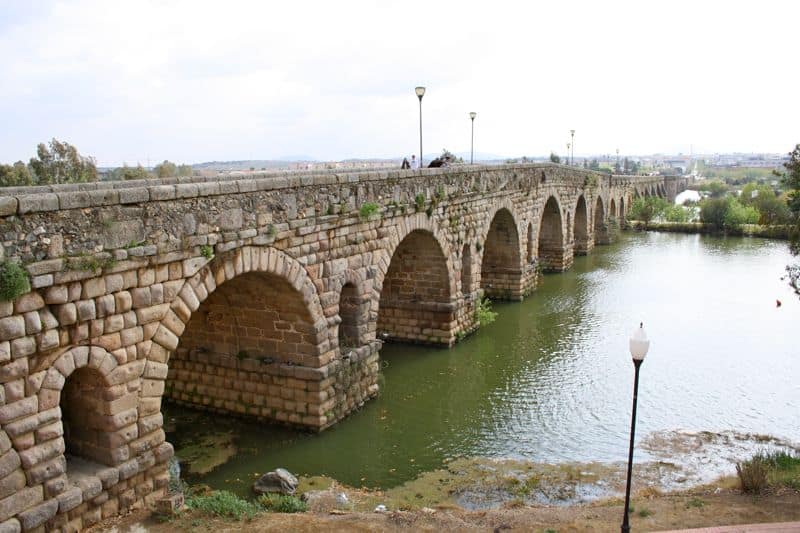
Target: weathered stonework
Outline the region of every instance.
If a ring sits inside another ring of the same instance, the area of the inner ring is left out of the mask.
[[[569,269],[573,257],[611,239],[633,197],[651,194],[675,196],[683,183],[660,177],[611,177],[577,169],[547,164],[378,172],[263,174],[251,178],[187,179],[3,189],[0,203],[2,258],[23,264],[31,276],[33,290],[11,302],[0,302],[0,530],[79,530],[125,510],[151,504],[166,493],[172,448],[165,440],[161,403],[164,397],[190,406],[322,431],[378,393],[379,349],[384,340],[449,346],[476,329],[475,304],[483,295],[519,301],[534,289],[540,269]],[[366,220],[358,215],[366,201],[379,205],[378,213]]]

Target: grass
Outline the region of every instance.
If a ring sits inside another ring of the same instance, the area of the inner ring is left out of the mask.
[[[360,207],[359,212],[359,218],[363,220],[368,220],[375,216],[379,212],[379,207],[376,203],[370,202],[366,202]]]
[[[493,323],[496,319],[499,313],[492,311],[491,302],[489,298],[484,298],[477,302],[475,309],[475,318],[481,327]]]
[[[702,499],[695,497],[691,498],[686,504],[686,509],[693,508],[700,508],[704,507],[705,503]]]
[[[305,512],[308,508],[306,503],[296,496],[279,494],[275,493],[261,495],[258,499],[259,504],[267,510],[272,512],[285,513],[292,513]]]
[[[750,459],[736,463],[736,469],[742,491],[746,493],[758,494],[770,487],[787,487],[800,491],[800,455],[781,452],[759,452]]]
[[[231,518],[236,520],[253,519],[261,510],[260,506],[256,503],[250,502],[228,491],[220,490],[207,495],[193,495],[186,498],[186,506],[190,509],[195,510],[210,515],[225,518]]]

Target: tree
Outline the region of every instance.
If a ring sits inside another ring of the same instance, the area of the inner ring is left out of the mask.
[[[153,175],[146,171],[140,164],[135,167],[128,167],[127,165],[123,165],[123,167],[118,167],[111,172],[111,179],[116,180],[127,180],[146,179],[153,178]]]
[[[37,157],[30,159],[30,166],[38,184],[51,184],[89,182],[97,180],[97,172],[95,160],[90,157],[81,156],[75,147],[66,142],[61,142],[54,138],[49,142],[49,147],[41,142],[37,148]]]
[[[651,196],[646,198],[637,198],[632,202],[630,210],[627,217],[632,220],[638,220],[644,222],[645,227],[653,220],[664,216],[670,205],[666,200],[658,197]]]
[[[792,152],[789,153],[790,158],[788,162],[784,164],[786,171],[782,175],[784,185],[789,192],[788,197],[788,207],[791,213],[790,218],[792,226],[790,233],[790,250],[793,255],[800,255],[800,144],[797,144]],[[786,266],[790,284],[798,295],[800,295],[800,263],[796,263]]]
[[[12,165],[4,165],[0,164],[0,186],[25,186],[34,184],[33,178],[27,166],[22,161],[18,161]]]
[[[781,196],[777,196],[771,186],[763,184],[758,184],[754,182],[750,182],[744,186],[738,200],[744,205],[754,207],[760,213],[759,223],[766,225],[784,224],[788,222],[790,217],[790,211],[785,199]]]
[[[190,165],[182,164],[177,167],[177,175],[180,176],[191,176],[193,171],[192,166]],[[251,168],[251,170],[256,170],[253,168]]]
[[[168,160],[164,160],[163,162],[157,165],[153,169],[153,171],[158,178],[165,178],[176,177],[178,174],[178,169],[176,165]]]
[[[550,161],[553,163],[559,164],[561,163],[561,159],[558,155],[553,152],[551,152],[550,157]]]

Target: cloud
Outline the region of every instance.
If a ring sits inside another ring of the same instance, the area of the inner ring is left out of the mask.
[[[800,7],[761,2],[758,7],[727,5],[725,10],[694,3],[582,2],[565,3],[364,1],[282,3],[161,1],[113,2],[89,0],[33,3],[30,8],[1,4],[0,47],[0,113],[11,126],[0,130],[0,162],[29,158],[37,143],[54,136],[65,139],[107,164],[165,159],[185,161],[275,157],[289,153],[308,153],[320,158],[394,156],[418,151],[418,103],[412,88],[419,83],[429,88],[423,100],[425,150],[465,150],[469,147],[469,111],[478,111],[475,127],[476,150],[512,155],[564,151],[569,129],[576,129],[576,153],[688,151],[690,143],[703,150],[787,151],[797,141],[793,29]]]

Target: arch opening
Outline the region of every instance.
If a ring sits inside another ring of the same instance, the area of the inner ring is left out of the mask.
[[[462,262],[461,275],[461,291],[464,298],[472,294],[472,264],[473,260],[470,243],[463,245],[461,257]]]
[[[379,335],[382,340],[428,344],[450,345],[454,340],[451,323],[454,319],[454,307],[451,302],[450,281],[446,258],[434,235],[426,230],[414,230],[405,237],[395,250],[384,278],[381,291],[377,326]]]
[[[338,341],[340,350],[343,354],[347,349],[357,347],[361,345],[361,334],[366,328],[364,322],[362,306],[362,299],[359,294],[356,285],[352,283],[346,283],[342,288],[339,301],[339,315],[341,319],[338,329]]]
[[[578,200],[575,211],[574,228],[575,253],[578,255],[585,255],[590,251],[591,245],[589,237],[588,216],[588,212],[584,196],[582,194]]]
[[[488,297],[496,299],[518,300],[521,296],[521,289],[522,271],[519,236],[514,218],[508,209],[502,208],[495,213],[486,236],[481,267],[481,286]]]
[[[550,196],[547,201],[542,212],[538,241],[538,256],[544,270],[551,271],[560,271],[564,270],[564,257],[565,253],[564,238],[562,230],[562,221],[560,209],[555,197]]]
[[[606,220],[605,211],[601,197],[598,197],[595,205],[594,214],[594,238],[596,244],[608,244],[610,241],[609,229]]]

